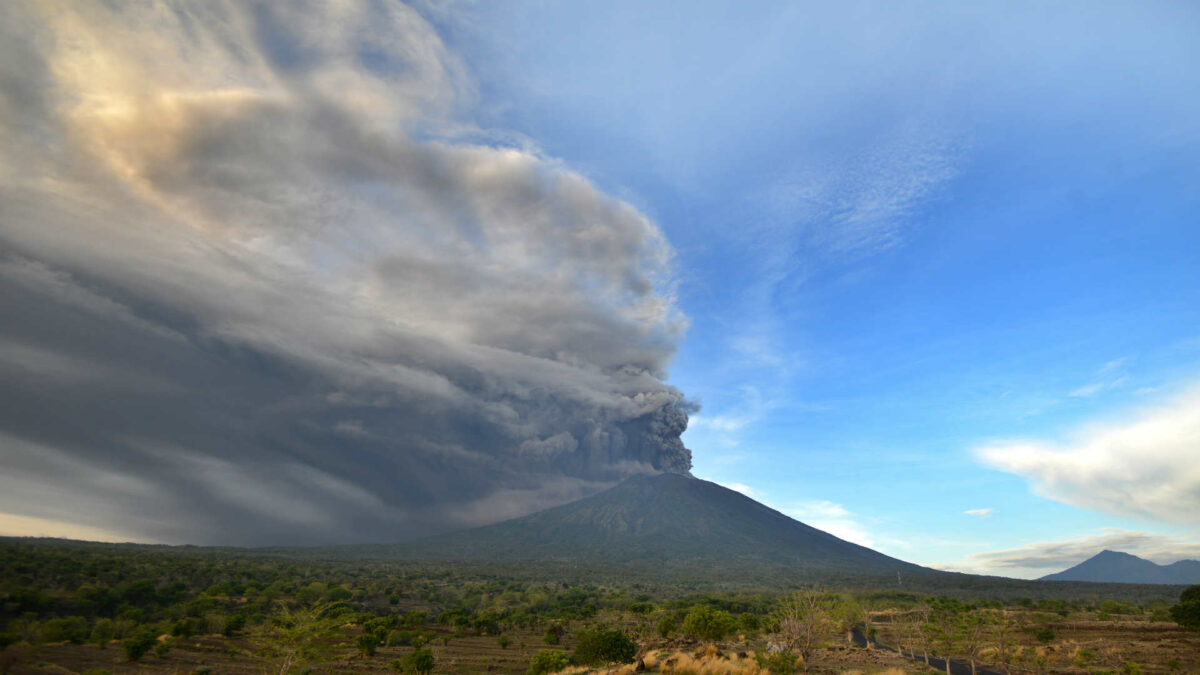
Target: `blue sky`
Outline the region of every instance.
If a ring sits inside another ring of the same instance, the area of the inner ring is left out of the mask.
[[[1200,110],[1200,11],[1186,3],[937,4],[647,3],[521,3],[436,15],[434,20],[475,76],[485,125],[510,130],[651,214],[677,251],[678,303],[691,322],[671,370],[671,382],[704,405],[684,438],[694,453],[695,472],[909,560],[1014,574],[1038,573],[1015,560],[1032,551],[976,560],[969,555],[1072,540],[1080,551],[1139,533],[1169,537],[1139,546],[1142,554],[1195,555],[1198,520],[1083,506],[1057,489],[1031,491],[1037,475],[1006,472],[981,460],[978,448],[1028,441],[1069,444],[1095,426],[1131,424],[1172,405],[1200,382]],[[1200,437],[1190,436],[1190,456],[1200,458]],[[1200,483],[1182,488],[1194,507]]]
[[[1200,9],[1191,2],[933,3],[363,2],[313,5],[215,3],[163,6],[14,2],[0,10],[0,135],[0,272],[0,533],[183,543],[330,543],[403,538],[506,519],[594,492],[632,473],[684,468],[681,395],[701,405],[684,435],[695,475],[727,484],[813,525],[913,562],[995,574],[1037,577],[1112,547],[1163,562],[1200,555],[1200,195]]]

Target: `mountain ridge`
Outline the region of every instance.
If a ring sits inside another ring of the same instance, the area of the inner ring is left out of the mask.
[[[1091,558],[1060,572],[1041,577],[1040,580],[1051,581],[1080,581],[1110,583],[1167,584],[1181,585],[1200,584],[1200,560],[1180,560],[1167,565],[1161,565],[1128,553],[1105,549]]]

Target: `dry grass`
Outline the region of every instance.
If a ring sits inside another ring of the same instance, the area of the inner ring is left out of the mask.
[[[772,675],[771,671],[762,667],[757,661],[753,652],[723,652],[711,644],[694,652],[655,650],[648,652],[642,657],[643,673],[661,673],[665,675]],[[639,672],[633,663],[624,666],[596,669],[574,667],[561,671],[558,675],[635,675]],[[843,670],[839,675],[906,675],[907,671],[901,668],[890,667],[880,670]]]

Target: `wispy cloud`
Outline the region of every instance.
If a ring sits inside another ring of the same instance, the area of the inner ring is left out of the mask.
[[[1196,461],[1200,440],[1200,389],[1193,389],[1155,407],[1133,413],[1122,421],[1095,424],[1076,431],[1073,441],[1060,443],[1044,441],[1003,441],[974,451],[979,460],[991,467],[1027,477],[1038,494],[1059,501],[1111,514],[1200,526],[1200,462]]]
[[[1107,391],[1119,389],[1130,381],[1129,376],[1121,374],[1129,360],[1129,357],[1121,357],[1107,362],[1097,369],[1096,374],[1097,380],[1081,386],[1071,391],[1068,396],[1074,398],[1088,398]]]
[[[964,511],[963,514],[981,518],[990,517],[993,512],[993,508],[981,508],[977,509],[972,509]]]
[[[848,541],[872,548],[876,545],[874,536],[851,511],[841,504],[826,500],[816,500],[798,503],[779,510],[784,513],[811,526],[829,533]]]

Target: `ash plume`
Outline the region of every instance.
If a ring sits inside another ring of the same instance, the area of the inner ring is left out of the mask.
[[[488,135],[468,123],[472,83],[420,13],[399,4],[326,5],[230,3],[90,5],[16,2],[0,10],[0,253],[0,512],[101,528],[139,540],[256,545],[384,541],[500,520],[582,496],[635,473],[688,472],[691,456],[680,440],[691,405],[664,378],[686,320],[673,308],[670,246],[646,216],[535,150],[478,141]]]

